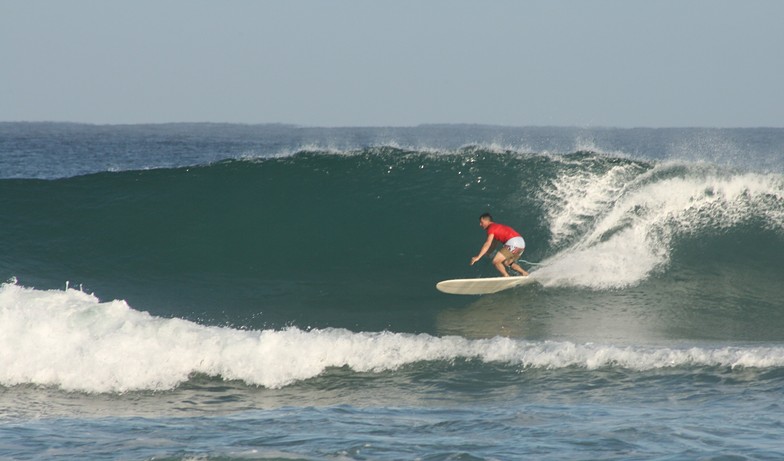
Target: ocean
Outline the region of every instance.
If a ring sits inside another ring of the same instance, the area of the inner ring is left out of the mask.
[[[784,129],[515,128],[474,125],[428,125],[405,128],[312,128],[284,125],[183,124],[107,126],[55,123],[0,123],[0,460],[784,460]],[[485,240],[477,219],[484,211],[521,232],[527,241],[523,264],[538,282],[489,296],[456,296],[437,292],[434,284],[443,279],[496,276],[488,260],[468,265]]]

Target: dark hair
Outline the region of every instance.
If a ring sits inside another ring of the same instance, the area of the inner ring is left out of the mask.
[[[489,212],[486,212],[482,214],[479,219],[481,220],[486,218],[490,220],[491,221],[493,221],[493,217],[492,216]]]

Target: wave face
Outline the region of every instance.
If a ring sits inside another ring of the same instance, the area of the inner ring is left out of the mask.
[[[551,309],[567,309],[579,298],[593,298],[589,309],[622,303],[638,306],[642,316],[661,316],[680,326],[683,316],[705,322],[704,313],[717,322],[733,320],[748,326],[733,339],[750,339],[752,329],[767,339],[781,320],[784,241],[784,177],[778,173],[758,173],[693,163],[643,161],[589,151],[560,156],[475,147],[446,152],[380,147],[349,151],[305,151],[279,158],[229,160],[201,166],[99,173],[55,180],[7,179],[0,182],[0,276],[42,289],[62,288],[67,280],[102,299],[122,299],[157,316],[185,318],[209,324],[251,328],[296,326],[437,333],[443,309],[472,302],[438,294],[432,286],[441,279],[494,275],[490,265],[467,266],[484,239],[476,217],[485,210],[522,231],[528,244],[524,259],[543,264],[534,268],[541,285],[515,297],[497,296],[495,302],[517,309],[521,303],[547,303]],[[721,338],[724,333],[700,328],[678,336]]]

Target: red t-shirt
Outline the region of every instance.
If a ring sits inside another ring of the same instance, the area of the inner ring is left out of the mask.
[[[488,235],[492,234],[494,238],[502,243],[504,243],[511,239],[515,237],[519,237],[521,235],[510,227],[502,224],[495,223],[491,223],[486,229]]]

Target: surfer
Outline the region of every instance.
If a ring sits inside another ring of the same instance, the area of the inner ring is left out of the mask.
[[[485,255],[494,250],[499,242],[503,245],[495,255],[492,262],[499,272],[505,277],[511,276],[506,269],[510,268],[522,275],[527,277],[528,273],[517,262],[525,249],[525,242],[522,236],[509,226],[493,222],[493,219],[490,213],[485,213],[480,216],[480,226],[486,230],[488,236],[478,255],[471,258],[471,265],[473,265]]]

